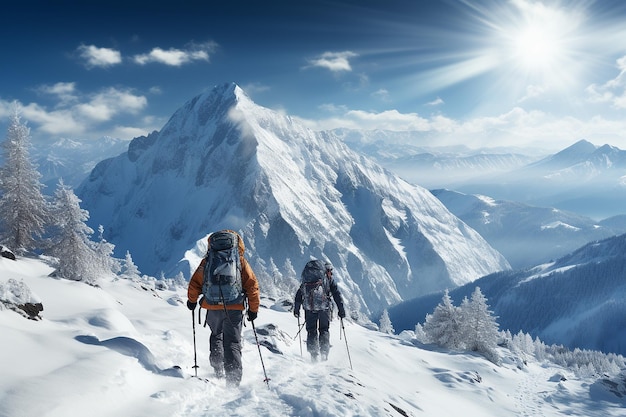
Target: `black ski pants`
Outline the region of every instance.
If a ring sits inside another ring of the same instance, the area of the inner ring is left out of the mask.
[[[329,334],[330,318],[330,310],[305,310],[305,318],[307,334],[307,350],[315,360],[320,352],[323,357],[327,357],[330,347],[330,338]]]
[[[210,353],[209,357],[210,363],[218,376],[224,374],[228,384],[238,386],[242,377],[241,335],[242,331],[243,315],[243,310],[207,310],[206,321],[210,328],[211,332],[209,340]]]

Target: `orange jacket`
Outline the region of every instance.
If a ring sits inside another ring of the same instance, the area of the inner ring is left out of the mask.
[[[244,257],[245,246],[242,238],[237,233],[239,243],[239,250],[241,269],[242,286],[248,301],[248,309],[253,312],[258,312],[260,301],[260,294],[257,279],[248,262]],[[197,268],[189,281],[188,290],[188,299],[192,302],[196,303],[202,291],[204,275],[204,267],[206,263],[206,256]],[[210,305],[203,299],[200,307],[211,310],[222,310],[225,305]],[[243,304],[231,304],[225,306],[228,310],[244,310]],[[210,235],[208,239],[210,247]],[[227,231],[236,233],[231,230]]]

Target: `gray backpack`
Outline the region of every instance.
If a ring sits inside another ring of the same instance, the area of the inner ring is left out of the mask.
[[[241,265],[239,253],[239,238],[236,233],[228,231],[214,232],[210,237],[210,246],[206,256],[206,261],[204,269],[204,279],[202,289],[203,296],[208,304],[217,305],[240,304],[243,302],[243,290],[241,276]]]
[[[306,310],[312,311],[327,310],[331,309],[330,296],[330,283],[329,279],[326,275],[326,268],[323,261],[318,260],[310,260],[305,266],[301,275],[301,290],[303,298],[302,307]]]

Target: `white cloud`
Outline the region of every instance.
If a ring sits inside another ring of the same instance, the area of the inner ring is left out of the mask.
[[[40,93],[47,95],[51,95],[55,97],[60,100],[60,105],[63,106],[68,105],[73,102],[77,101],[76,92],[76,86],[74,82],[59,82],[52,85],[45,85],[41,86],[36,90]]]
[[[88,68],[95,67],[108,67],[122,63],[122,57],[120,52],[116,50],[108,48],[100,48],[93,45],[80,45],[77,49],[81,57],[86,60],[86,65]]]
[[[343,105],[338,105],[331,103],[325,103],[327,104],[322,104],[318,106],[319,109],[329,113],[344,113],[348,111],[349,109],[347,106]]]
[[[389,102],[390,100],[390,98],[389,91],[381,88],[373,93],[372,92],[372,96],[377,98],[385,102]]]
[[[608,81],[602,85],[592,84],[586,88],[589,101],[593,103],[608,103],[619,109],[626,109],[626,55],[616,60],[617,67],[620,72],[615,78]]]
[[[251,96],[261,93],[266,92],[270,90],[270,87],[266,85],[257,82],[253,82],[248,84],[244,86],[242,86],[242,88],[245,92]]]
[[[29,122],[30,127],[35,129],[31,134],[62,136],[100,137],[105,135],[112,135],[110,128],[106,123],[112,121],[116,117],[137,114],[147,106],[147,98],[127,90],[109,88],[94,94],[86,95],[77,90],[74,83],[58,83],[51,86],[41,86],[38,91],[54,95],[59,99],[52,110],[37,103],[31,103],[20,106],[20,112],[24,119]],[[9,103],[5,101],[0,101],[0,114],[9,108]],[[131,132],[130,128],[114,128],[119,132]],[[143,129],[142,135],[155,128]],[[133,133],[142,130],[136,127]],[[66,98],[72,96],[72,101]],[[123,138],[133,138],[124,136]]]
[[[530,99],[538,97],[544,94],[547,90],[547,88],[543,86],[531,85],[530,85],[526,87],[526,93],[519,101],[520,103]]]
[[[442,105],[444,104],[444,100],[439,97],[436,98],[436,99],[427,103],[428,106],[437,106]]]
[[[343,115],[318,121],[313,121],[301,120],[311,128],[317,130],[323,130],[339,128],[347,128],[373,130],[377,129],[398,131],[407,130],[420,131],[429,130],[428,120],[423,118],[415,113],[403,114],[395,110],[390,110],[379,113],[368,112],[361,110],[348,110]],[[330,105],[326,105],[325,108],[335,111],[343,108]]]
[[[65,109],[48,110],[36,103],[30,103],[21,107],[21,114],[27,120],[37,125],[37,130],[45,134],[51,135],[82,134],[86,131],[87,125],[78,120],[71,108]]]
[[[76,89],[76,86],[74,82],[59,82],[52,85],[45,85],[40,87],[39,90],[47,94],[51,94],[60,96],[64,96],[69,95],[74,93]]]
[[[209,42],[201,44],[190,44],[187,49],[183,49],[171,48],[167,50],[157,47],[153,48],[149,53],[145,54],[135,55],[133,59],[135,63],[142,65],[154,62],[177,67],[196,61],[209,61],[210,57],[217,47],[217,43]]]
[[[329,70],[332,72],[347,72],[352,71],[349,59],[359,55],[350,51],[344,51],[342,52],[326,52],[316,58],[310,59],[309,62],[310,66],[324,68]]]
[[[503,114],[486,117],[476,117],[465,120],[458,120],[439,114],[425,118],[416,113],[401,113],[396,110],[389,110],[377,113],[360,110],[349,110],[337,113],[345,108],[326,104],[325,108],[333,111],[338,115],[321,120],[300,120],[313,130],[327,130],[339,128],[400,131],[417,131],[427,133],[432,146],[462,143],[471,147],[485,147],[505,145],[516,146],[534,146],[544,149],[561,149],[582,138],[604,141],[618,147],[626,148],[626,120],[611,120],[598,116],[582,119],[571,117],[557,117],[551,114],[536,110],[526,110],[518,106]]]
[[[109,121],[115,115],[121,113],[128,113],[135,114],[147,106],[147,99],[143,96],[139,96],[127,91],[110,88],[90,97],[89,101],[84,103],[78,104],[74,109],[83,117],[96,121]]]

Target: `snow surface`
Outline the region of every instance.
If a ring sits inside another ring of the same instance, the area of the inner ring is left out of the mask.
[[[14,261],[0,258],[0,285],[11,279],[22,281],[44,304],[41,321],[28,320],[9,309],[0,310],[0,331],[3,341],[0,345],[0,417],[143,416],[421,416],[623,416],[626,400],[612,394],[607,386],[593,379],[576,379],[569,371],[550,364],[531,361],[520,370],[507,350],[502,350],[503,364],[498,366],[477,355],[446,351],[414,343],[410,331],[397,336],[385,334],[345,321],[345,337],[340,337],[340,325],[336,319],[331,324],[331,352],[328,362],[312,365],[305,353],[301,357],[297,321],[282,303],[264,299],[255,324],[260,346],[256,342],[250,323],[245,327],[243,352],[244,374],[239,389],[227,389],[223,381],[212,378],[208,361],[208,330],[196,323],[197,354],[200,378],[193,377],[193,346],[192,313],[184,306],[186,289],[156,291],[132,281],[102,278],[98,289],[82,283],[47,277],[52,270],[39,260],[25,259]],[[269,379],[266,386],[259,350]]]

